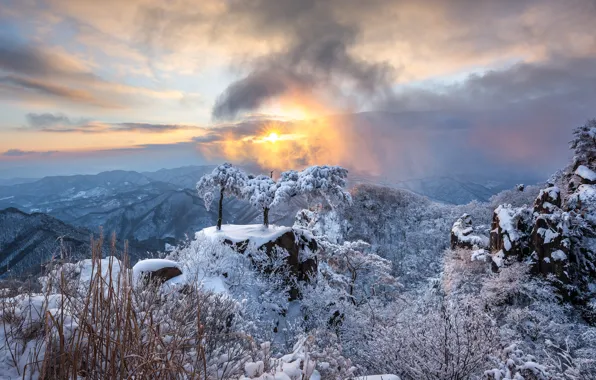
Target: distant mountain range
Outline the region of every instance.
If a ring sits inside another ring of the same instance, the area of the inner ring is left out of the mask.
[[[113,233],[121,240],[129,240],[133,255],[164,250],[166,243],[175,244],[203,228],[214,224],[217,217],[215,209],[206,210],[202,199],[197,196],[194,187],[199,178],[212,170],[213,166],[190,166],[173,169],[164,169],[154,172],[116,171],[103,172],[95,175],[81,175],[46,177],[38,180],[26,179],[14,180],[12,184],[0,186],[0,211],[0,232],[0,276],[6,267],[18,270],[49,260],[57,251],[60,236],[69,243],[69,248],[75,252],[88,251],[90,235],[101,227],[106,235]],[[380,184],[396,188],[404,188],[443,203],[462,204],[474,200],[486,201],[494,194],[503,189],[512,187],[515,182],[473,181],[460,178],[446,177],[416,179],[399,182],[386,181],[378,177],[355,173],[350,173],[349,186],[361,183]],[[224,223],[244,224],[258,221],[260,213],[244,201],[230,198],[225,200],[224,213]],[[272,210],[270,217],[272,223],[291,225],[296,211],[306,206],[303,200],[295,199],[280,209]]]

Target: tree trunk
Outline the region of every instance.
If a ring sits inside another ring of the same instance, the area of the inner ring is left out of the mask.
[[[265,227],[268,228],[269,226],[269,207],[268,209],[267,207],[263,209],[263,222]]]
[[[223,187],[221,187],[219,203],[218,210],[218,214],[217,229],[218,231],[221,230],[223,214],[223,204],[224,192],[225,188]]]

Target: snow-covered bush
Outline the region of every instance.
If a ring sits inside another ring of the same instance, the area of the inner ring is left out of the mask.
[[[542,363],[537,362],[537,358],[532,355],[526,354],[514,343],[504,348],[500,357],[494,357],[490,358],[497,367],[484,372],[484,379],[493,380],[519,380],[523,379],[534,380],[578,380],[586,377],[581,372],[579,365],[571,355],[568,346],[564,347],[555,346],[552,342],[547,342],[554,353],[548,356],[546,362]]]
[[[3,344],[0,365],[3,369],[3,376],[23,378],[72,378],[73,374],[90,378],[153,378],[157,379],[176,378],[236,378],[241,375],[243,363],[249,359],[251,338],[245,334],[245,324],[241,317],[242,305],[227,296],[202,290],[190,283],[182,288],[170,287],[158,287],[153,283],[135,287],[132,274],[125,264],[113,257],[102,259],[96,254],[92,259],[54,269],[41,279],[44,286],[45,293],[2,298],[0,313],[3,325],[2,334]]]
[[[344,358],[341,354],[341,349],[335,337],[328,333],[314,331],[310,334],[300,336],[290,352],[278,358],[268,358],[269,345],[265,345],[254,361],[245,364],[245,374],[239,380],[298,380],[319,379],[340,380],[352,378],[356,369],[349,359]],[[325,342],[322,348],[318,342]]]
[[[393,291],[398,284],[396,280],[391,274],[391,262],[373,253],[366,253],[369,244],[362,241],[348,242],[337,244],[320,239],[319,243],[323,249],[319,259],[321,263],[321,275],[333,286],[342,290],[347,298],[356,305],[360,305],[372,297],[382,294],[381,289]]]
[[[371,338],[361,342],[351,358],[367,366],[369,371],[394,373],[406,379],[467,379],[480,374],[485,367],[488,356],[498,344],[498,330],[489,316],[476,305],[468,303],[450,303],[445,301],[422,300],[407,308],[396,308],[392,310],[396,316],[384,323],[377,323],[370,331]]]

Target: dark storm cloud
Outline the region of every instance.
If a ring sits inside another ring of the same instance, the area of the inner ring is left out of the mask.
[[[287,47],[283,50],[255,60],[250,64],[248,75],[232,84],[219,96],[213,109],[213,116],[217,119],[228,119],[236,117],[240,112],[255,110],[269,100],[290,91],[303,91],[318,87],[323,87],[339,94],[339,84],[349,84],[352,89],[368,95],[387,89],[396,75],[394,69],[387,63],[370,62],[350,54],[350,48],[354,45],[359,34],[359,27],[354,24],[347,24],[337,20],[332,7],[323,2],[310,0],[298,2],[290,0],[274,1],[253,1],[233,3],[227,17],[231,20],[239,20],[250,23],[256,29],[256,33],[270,29],[282,30],[284,35],[290,39]]]
[[[458,134],[452,130],[460,125],[459,139],[476,148],[494,162],[537,168],[553,171],[565,163],[569,154],[566,143],[571,137],[571,129],[584,123],[587,119],[596,117],[596,57],[565,59],[549,62],[517,64],[505,69],[490,71],[480,75],[472,75],[460,84],[424,90],[414,89],[401,91],[385,101],[379,108],[396,112],[396,124],[417,125],[421,130],[439,126],[454,135]],[[442,125],[427,118],[431,115],[440,115],[441,120],[452,120],[447,124]],[[450,154],[455,159],[461,152],[454,149]]]

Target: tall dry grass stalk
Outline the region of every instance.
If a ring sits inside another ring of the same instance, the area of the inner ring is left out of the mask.
[[[253,340],[239,332],[237,303],[219,295],[203,292],[193,286],[166,291],[157,284],[134,286],[126,248],[118,261],[114,236],[110,243],[111,257],[102,260],[104,240],[101,236],[98,240],[92,240],[91,277],[89,282],[76,281],[73,270],[67,270],[67,266],[50,270],[44,288],[43,299],[38,318],[26,318],[20,315],[21,321],[11,320],[10,304],[5,300],[2,306],[2,321],[5,327],[7,344],[14,363],[18,369],[27,346],[29,351],[27,363],[19,372],[22,378],[59,379],[220,379],[238,377],[254,346]],[[21,336],[26,327],[34,329],[29,337]],[[34,341],[34,348],[29,347]]]

